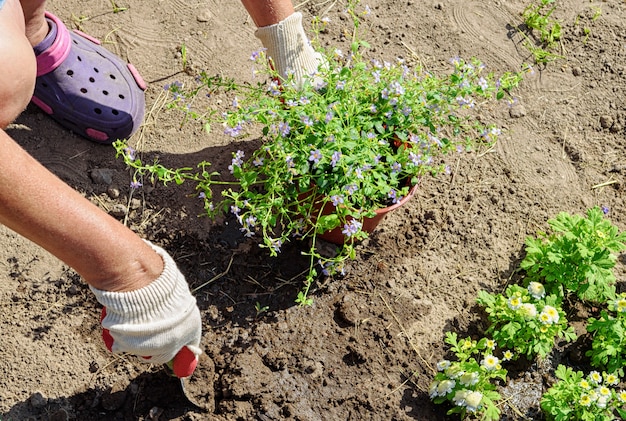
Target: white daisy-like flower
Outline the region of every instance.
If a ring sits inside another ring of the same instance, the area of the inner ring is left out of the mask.
[[[554,324],[558,323],[559,319],[559,315],[557,309],[551,306],[547,305],[542,309],[542,311],[539,316],[540,321],[545,324]]]
[[[596,371],[591,371],[588,377],[591,382],[596,385],[598,385],[602,383],[602,377],[600,373]]]
[[[518,311],[525,319],[529,320],[535,318],[537,315],[537,310],[535,305],[531,303],[523,303],[520,307]]]
[[[457,391],[456,392],[452,400],[454,404],[461,407],[466,405],[466,398],[470,391],[466,389],[461,390]]]
[[[465,373],[460,367],[458,364],[454,364],[456,365],[452,365],[446,369],[445,368],[445,373],[448,378],[455,379],[461,376]]]
[[[600,396],[596,401],[596,405],[597,407],[602,409],[606,408],[606,407],[608,403],[608,398],[605,396]]]
[[[433,399],[438,396],[438,387],[440,382],[436,380],[432,382],[429,387],[429,395],[431,399]]]
[[[477,384],[479,380],[479,376],[477,372],[467,372],[462,375],[459,379],[460,384],[467,387]]]
[[[510,361],[514,356],[513,352],[509,350],[506,350],[503,354],[503,360],[506,361]]]
[[[596,393],[598,394],[600,398],[603,397],[610,399],[610,398],[612,395],[610,388],[609,388],[605,386],[601,386],[597,388]]]
[[[451,363],[449,360],[444,360],[446,359],[439,361],[437,364],[437,370],[439,371],[443,371],[448,368],[450,367]]]
[[[528,286],[528,291],[530,295],[534,298],[538,300],[546,296],[545,288],[541,283],[537,282],[530,282]]]
[[[583,379],[579,382],[579,386],[584,389],[587,390],[589,390],[591,387],[588,381],[584,379]]]
[[[605,377],[605,384],[612,385],[617,385],[619,382],[619,378],[614,374],[607,374]]]
[[[456,381],[454,380],[443,380],[438,384],[437,389],[438,396],[444,397],[445,396],[449,394],[453,390],[456,385]]]
[[[478,391],[473,391],[469,393],[468,393],[466,397],[465,396],[466,407],[469,413],[470,412],[474,412],[478,409],[479,409],[481,405],[480,405],[483,397],[482,393]]]
[[[491,371],[497,369],[499,366],[499,359],[496,357],[490,354],[486,354],[481,362],[481,364],[486,370]]]
[[[510,297],[507,302],[508,307],[512,310],[518,310],[520,307],[522,303],[522,302],[521,298],[517,296],[512,296],[514,297]]]
[[[626,403],[626,391],[622,390],[621,390],[617,393],[617,397],[620,402],[625,403]]]
[[[486,348],[492,350],[492,351],[496,348],[496,344],[494,340],[492,339],[487,339],[485,343]]]
[[[579,404],[586,407],[590,406],[592,402],[592,400],[589,395],[585,394],[582,394],[579,400]]]

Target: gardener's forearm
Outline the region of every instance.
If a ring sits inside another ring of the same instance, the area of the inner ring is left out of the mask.
[[[146,285],[159,276],[163,268],[163,261],[154,251],[129,229],[94,205],[46,169],[14,142],[4,131],[0,129],[0,222],[20,234],[41,246],[73,268],[89,283],[99,289],[115,291],[133,290]]]
[[[252,18],[257,27],[262,27],[276,24],[294,13],[294,8],[291,0],[241,0],[244,6]]]

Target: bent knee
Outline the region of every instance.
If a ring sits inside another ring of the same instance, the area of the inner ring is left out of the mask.
[[[10,6],[12,2],[8,1],[0,12],[0,75],[3,75],[0,79],[0,128],[4,128],[16,118],[25,108],[31,99],[34,89],[36,73],[36,61],[32,47],[24,34],[23,23],[15,20]]]

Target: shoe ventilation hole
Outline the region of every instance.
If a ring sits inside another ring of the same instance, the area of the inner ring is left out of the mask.
[[[110,73],[110,78],[114,80],[116,79],[115,75],[111,74]]]
[[[101,92],[105,95],[108,95],[110,93],[108,91],[104,90]]]
[[[125,100],[125,96],[121,94],[119,94],[119,98],[123,100],[124,98]]]
[[[80,61],[82,61],[82,58],[79,56],[77,56],[77,60]]]
[[[88,92],[86,88],[82,88],[79,90],[83,93],[87,93]]]
[[[74,73],[73,70],[69,69],[71,70],[67,70],[66,74],[71,77],[71,75],[72,77]]]
[[[42,82],[41,85],[42,87],[47,88],[48,88],[48,84],[44,82]]]
[[[98,68],[94,68],[93,70],[97,73],[99,73],[99,72]]]
[[[112,110],[112,114],[117,116],[118,114],[119,116],[119,111],[114,109]]]
[[[95,107],[94,112],[99,115],[102,114],[102,110],[100,108],[96,108]]]
[[[89,80],[92,84],[93,83],[95,82],[95,79],[92,77],[90,77]]]

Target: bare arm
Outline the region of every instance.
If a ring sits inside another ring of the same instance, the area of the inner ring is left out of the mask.
[[[4,131],[0,129],[0,222],[20,234],[41,246],[73,268],[90,284],[99,289],[113,291],[126,291],[138,289],[148,284],[159,276],[163,269],[163,260],[132,231],[90,202],[54,175],[28,154]]]

